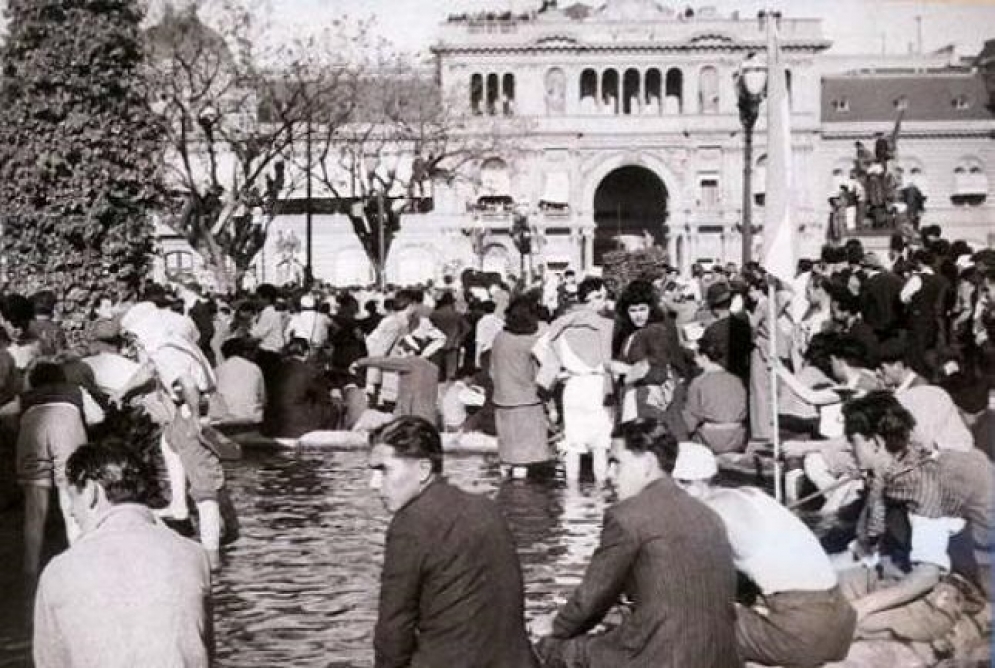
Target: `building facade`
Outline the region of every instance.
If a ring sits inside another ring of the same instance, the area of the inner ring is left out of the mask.
[[[664,243],[673,264],[685,269],[699,258],[739,262],[743,211],[743,131],[738,113],[735,75],[745,57],[765,51],[765,32],[756,16],[721,15],[710,9],[673,11],[651,0],[610,0],[600,7],[549,3],[538,12],[451,16],[441,27],[433,51],[442,94],[465,113],[469,127],[489,128],[496,120],[523,128],[513,151],[483,158],[472,182],[432,182],[432,211],[405,215],[387,261],[388,280],[402,284],[441,278],[469,266],[516,275],[522,263],[509,233],[516,215],[527,217],[536,239],[528,262],[557,270],[596,271],[606,250]],[[832,57],[819,19],[785,18],[779,20],[780,45],[788,70],[795,189],[793,199],[801,256],[816,256],[825,239],[831,196],[852,167],[855,140],[872,141],[876,132],[890,133],[902,113],[896,162],[904,181],[915,183],[927,198],[924,222],[942,224],[950,237],[968,239],[976,245],[992,245],[995,211],[988,197],[995,161],[995,119],[989,109],[982,75],[950,53]],[[345,216],[321,213],[312,217],[315,277],[340,285],[369,283],[373,273]],[[274,220],[269,241],[258,263],[257,280],[283,282],[301,262],[300,244],[305,238],[303,213],[289,213]],[[766,121],[763,106],[754,134],[752,220],[761,231],[754,239],[760,247],[764,217]]]

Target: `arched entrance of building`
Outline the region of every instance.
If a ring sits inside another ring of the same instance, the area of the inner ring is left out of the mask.
[[[664,225],[667,219],[668,191],[658,175],[646,167],[626,164],[611,171],[602,179],[594,194],[594,220],[596,225],[593,248],[594,264],[601,264],[605,253],[614,250],[644,247],[651,241],[665,247],[665,232]]]

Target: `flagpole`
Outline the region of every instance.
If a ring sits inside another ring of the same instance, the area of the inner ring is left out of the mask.
[[[778,411],[778,379],[774,368],[777,362],[778,316],[776,273],[768,275],[768,291],[769,349],[768,360],[771,389],[771,429],[774,464],[774,485],[775,499],[780,503],[783,499],[783,483]],[[778,107],[782,104],[782,71],[777,36],[779,13],[767,11],[764,15],[766,26],[768,73],[768,93],[775,89],[780,95],[768,95],[767,128],[768,153],[773,157],[772,138],[783,131],[784,127],[775,127],[778,123],[771,123],[779,118],[781,123],[788,123],[791,119],[780,116]],[[780,226],[784,221],[765,220],[765,235],[781,235]],[[790,189],[785,188],[785,192],[775,195],[777,201],[786,204],[790,195]],[[767,213],[777,217],[782,215],[780,207],[769,207]],[[769,254],[768,249],[777,247],[775,241],[765,240],[765,256]],[[790,132],[786,139],[786,149],[790,155]],[[794,225],[793,218],[789,216],[787,224]],[[773,229],[772,222],[778,224],[778,230]],[[786,162],[785,167],[790,170],[790,164]],[[778,188],[787,184],[774,184]],[[782,176],[791,178],[787,172]],[[770,83],[777,77],[777,82]]]
[[[777,340],[778,336],[778,313],[776,279],[772,276],[768,276],[768,298],[769,342],[768,367],[771,389],[771,415],[774,468],[774,486],[775,498],[778,502],[782,502],[783,496],[782,463],[781,459],[778,408],[778,379],[775,370],[778,352]]]

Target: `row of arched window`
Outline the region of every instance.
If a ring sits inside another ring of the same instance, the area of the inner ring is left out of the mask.
[[[491,73],[485,75],[476,73],[471,76],[471,110],[474,115],[512,115],[514,111],[515,89],[515,76],[510,73],[499,74]]]
[[[715,66],[705,66],[698,71],[698,98],[693,108],[686,107],[685,96],[685,75],[681,68],[673,67],[664,71],[658,68],[639,69],[632,67],[624,69],[608,68],[599,71],[588,67],[580,73],[579,83],[578,113],[584,115],[676,115],[686,113],[714,114],[720,112],[720,74]],[[472,113],[478,115],[514,114],[515,80],[514,74],[474,73],[470,80],[470,104]],[[545,77],[546,115],[560,115],[567,112],[566,86],[567,77],[563,69],[556,67],[547,70]],[[787,75],[789,101],[791,94],[791,71]]]
[[[650,68],[643,72],[632,67],[620,72],[612,67],[599,72],[589,68],[581,72],[579,91],[580,113],[585,114],[599,113],[612,114],[640,114],[657,115],[662,113],[679,114],[683,112],[683,72],[677,68],[670,68],[664,76],[658,68]],[[708,82],[702,90],[702,101],[707,97],[715,100],[717,112],[718,90],[718,81],[716,69],[707,67],[702,70]]]

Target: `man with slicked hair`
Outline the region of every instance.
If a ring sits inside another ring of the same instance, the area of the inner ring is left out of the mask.
[[[33,654],[36,668],[58,668],[96,666],[103,668],[170,667],[208,668],[214,645],[210,610],[211,580],[208,556],[202,547],[161,524],[145,504],[150,475],[125,445],[108,442],[81,446],[67,460],[66,475],[73,517],[83,530],[80,537],[69,550],[55,557],[42,573],[35,600]]]
[[[462,491],[443,479],[443,455],[439,433],[431,423],[419,417],[401,416],[370,434],[370,487],[378,492],[392,519],[387,531],[378,616],[374,634],[375,667],[385,668],[538,668],[525,631],[522,576],[513,538],[496,504],[487,498]]]
[[[542,637],[537,647],[546,668],[737,668],[742,665],[736,648],[734,598],[737,586],[732,551],[719,516],[677,486],[671,477],[678,455],[678,443],[659,421],[641,418],[619,425],[612,445],[610,476],[620,500],[605,512],[600,542],[592,557],[582,581],[553,618],[539,618],[531,630]],[[624,595],[631,603],[631,613],[617,626],[603,633],[592,632]]]

